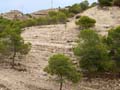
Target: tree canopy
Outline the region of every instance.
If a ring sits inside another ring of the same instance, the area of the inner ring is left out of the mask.
[[[21,36],[21,32],[22,32],[21,28],[18,23],[15,22],[17,21],[13,21],[2,18],[0,18],[0,30],[1,28],[0,33],[0,47],[1,45],[0,50],[1,55],[3,55],[7,57],[7,58],[10,57],[11,57],[12,61],[11,62],[12,68],[14,68],[15,62],[15,57],[19,55],[23,55],[27,54],[30,50],[30,43],[25,43],[22,37]]]
[[[111,29],[108,34],[107,40],[107,44],[109,47],[109,51],[110,53],[109,54],[111,58],[111,59],[115,60],[116,64],[117,68],[118,66],[118,71],[120,72],[119,68],[120,66],[120,26],[114,29]]]
[[[110,59],[108,55],[108,53],[107,46],[103,44],[99,35],[93,30],[82,30],[80,33],[79,38],[79,42],[78,44],[74,49],[75,56],[76,54],[80,59],[79,58],[80,62],[79,60],[80,64],[80,68],[81,67],[83,71],[92,72],[102,72],[111,71],[114,65],[114,62],[111,60]]]
[[[48,64],[48,65],[45,69],[46,72],[51,74],[52,75],[57,75],[59,79],[60,83],[60,90],[62,90],[62,85],[64,80],[66,79],[72,81],[73,83],[77,83],[79,81],[80,77],[80,75],[76,70],[75,66],[73,66],[72,61],[71,63],[70,58],[62,54],[55,54],[57,55],[52,55],[54,56],[50,57]]]

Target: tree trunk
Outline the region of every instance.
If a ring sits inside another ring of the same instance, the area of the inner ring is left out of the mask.
[[[61,75],[60,80],[60,90],[62,90],[63,84],[63,79]]]
[[[13,70],[15,67],[14,68],[15,63],[16,51],[14,51],[14,52],[11,65],[12,65]]]

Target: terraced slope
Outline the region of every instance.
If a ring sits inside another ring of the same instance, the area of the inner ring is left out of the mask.
[[[57,90],[58,87],[59,89],[59,84],[55,82],[54,81],[53,79],[49,79],[49,77],[43,70],[46,65],[47,65],[48,59],[50,56],[56,53],[63,53],[67,55],[72,57],[72,60],[76,59],[75,58],[72,51],[73,45],[75,44],[74,42],[77,38],[77,36],[79,32],[80,31],[76,29],[76,26],[74,22],[74,19],[72,19],[72,21],[68,23],[66,28],[65,29],[65,25],[54,25],[42,26],[38,26],[26,28],[22,35],[26,42],[30,42],[32,44],[32,48],[30,52],[25,59],[22,59],[21,63],[23,64],[26,69],[27,67],[27,72],[19,72],[15,70],[13,70],[6,66],[0,66],[1,68],[0,73],[3,73],[1,74],[0,75],[0,88],[3,90],[42,90]],[[71,90],[68,83],[64,88]],[[3,87],[4,85],[4,89]]]
[[[81,14],[79,15],[85,15],[95,19],[97,22],[95,28],[101,35],[106,35],[108,30],[111,28],[115,27],[116,26],[120,25],[120,8],[118,7],[109,7],[101,8],[97,6],[92,8],[91,8],[87,10]]]
[[[41,26],[37,26],[26,28],[22,35],[26,42],[30,42],[32,44],[32,48],[30,52],[26,57],[24,60],[23,58],[21,62],[27,69],[27,71],[25,72],[21,72],[14,70],[13,70],[6,66],[0,65],[0,89],[3,90],[59,90],[59,84],[54,81],[55,77],[52,77],[46,74],[43,70],[43,69],[48,63],[48,58],[52,55],[56,53],[63,53],[67,55],[73,57],[71,58],[76,64],[75,59],[76,59],[73,54],[72,49],[75,44],[76,39],[79,32],[76,25],[75,24],[75,19],[73,18],[67,23],[66,27],[65,25],[53,25]],[[84,12],[83,15],[87,15],[92,17],[96,19],[97,21],[96,27],[100,34],[106,35],[106,25],[110,26],[113,25],[113,27],[117,24],[119,24],[119,15],[120,9],[119,11],[117,7],[112,8],[115,10],[113,11],[111,11],[107,10],[107,11],[96,9],[98,8],[94,7]],[[67,83],[64,85],[63,90],[120,90],[120,80],[108,80],[94,79],[90,81],[86,81],[84,78],[79,84],[80,85],[72,85],[71,83]],[[109,15],[111,15],[110,12],[113,12],[112,16],[113,15],[116,18],[113,18],[110,16]],[[107,18],[106,14],[108,14],[108,16],[109,18]],[[116,11],[117,13],[116,15],[115,13]],[[107,29],[110,28],[109,26]]]

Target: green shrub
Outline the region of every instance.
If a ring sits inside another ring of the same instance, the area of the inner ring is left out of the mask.
[[[11,62],[12,68],[16,68],[14,67],[15,65],[16,57],[21,56],[22,54],[22,56],[27,54],[30,50],[30,45],[29,43],[25,43],[22,37],[21,36],[21,32],[22,32],[20,24],[21,24],[21,22],[16,20],[13,20],[13,21],[2,18],[0,18],[0,55],[4,56],[3,57],[7,58],[11,57],[12,58],[8,60],[13,60],[8,62]]]
[[[107,41],[107,43],[109,47],[110,53],[109,53],[111,58],[114,60],[115,60],[117,66],[120,73],[119,67],[120,69],[120,27],[116,27],[118,28],[112,29],[110,30],[108,34]]]
[[[83,1],[79,4],[75,4],[70,7],[69,8],[69,12],[76,14],[81,12],[89,8],[89,2],[86,0]]]
[[[99,35],[93,30],[84,30],[80,32],[78,45],[74,48],[74,52],[76,56],[77,55],[79,57],[80,67],[81,67],[83,71],[88,72],[107,72],[105,71],[111,72],[111,69],[112,71],[115,64],[114,61],[110,60],[109,56],[108,55],[108,51],[107,46],[103,44]]]
[[[58,18],[59,22],[64,23],[66,22],[67,18],[67,16],[62,12],[58,12]]]
[[[85,0],[81,2],[80,5],[82,11],[83,11],[89,8],[89,2],[86,0]]]
[[[80,19],[76,22],[77,26],[78,24],[80,28],[83,29],[89,28],[94,26],[96,22],[95,20],[87,16],[81,16]]]
[[[98,5],[98,3],[97,2],[93,2],[90,7],[93,7]]]
[[[69,8],[69,12],[71,12],[75,14],[80,13],[81,12],[81,8],[79,4],[75,4]]]
[[[54,24],[61,23],[65,23],[67,21],[67,17],[66,14],[60,11],[56,12],[57,11],[53,11],[49,12],[49,17],[52,23],[56,23]]]
[[[50,22],[50,18],[48,17],[38,17],[40,18],[36,19],[36,23],[37,21],[36,25],[47,25],[52,24]]]
[[[114,0],[98,0],[99,4],[99,5],[103,7],[104,6],[111,6],[112,5],[112,1]]]
[[[28,16],[30,18],[32,18],[32,15],[28,14],[25,15]]]
[[[63,13],[69,18],[69,17],[73,17],[74,15],[75,14],[71,12],[70,13],[68,9],[60,9],[59,11]]]
[[[118,6],[120,6],[120,0],[113,0],[113,5]]]
[[[78,19],[82,16],[78,15],[74,18]]]

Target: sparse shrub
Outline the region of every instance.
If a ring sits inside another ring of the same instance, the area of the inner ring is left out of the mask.
[[[97,2],[93,2],[90,7],[93,7],[98,5],[98,3]]]
[[[120,0],[113,0],[113,5],[118,6],[120,7]]]
[[[57,11],[51,11],[47,14],[51,17],[57,16]]]
[[[81,2],[80,5],[82,11],[83,11],[89,8],[89,4],[88,0],[85,0]]]
[[[75,4],[69,8],[69,12],[71,12],[75,14],[80,13],[81,12],[81,8],[79,4]]]
[[[65,23],[67,19],[67,16],[62,12],[58,12],[57,18],[59,23]]]
[[[26,20],[20,24],[23,24],[23,27],[27,27],[36,25],[36,23],[35,19],[28,19],[30,20]]]
[[[89,8],[89,2],[86,0],[83,1],[79,4],[75,4],[70,7],[69,8],[69,12],[71,12],[75,14],[79,13]]]
[[[82,16],[78,15],[77,14],[76,19],[78,19]]]
[[[32,15],[28,14],[25,15],[28,16],[30,18],[32,18]]]
[[[53,11],[49,12],[49,17],[51,20],[51,22],[56,24],[59,23],[65,23],[67,21],[67,17],[66,14],[60,11],[56,12],[57,11]]]
[[[79,24],[80,29],[84,29],[89,28],[94,26],[96,22],[95,20],[87,16],[81,16],[80,18],[76,23],[78,26]]]
[[[74,13],[68,11],[70,10],[67,9],[60,9],[59,11],[63,13],[69,18],[74,16]]]
[[[112,1],[114,0],[98,0],[99,4],[101,7],[106,6],[111,6],[112,5]]]
[[[50,19],[50,18],[46,16],[47,17],[40,17],[37,19],[36,20],[36,25],[47,25],[51,24]]]

